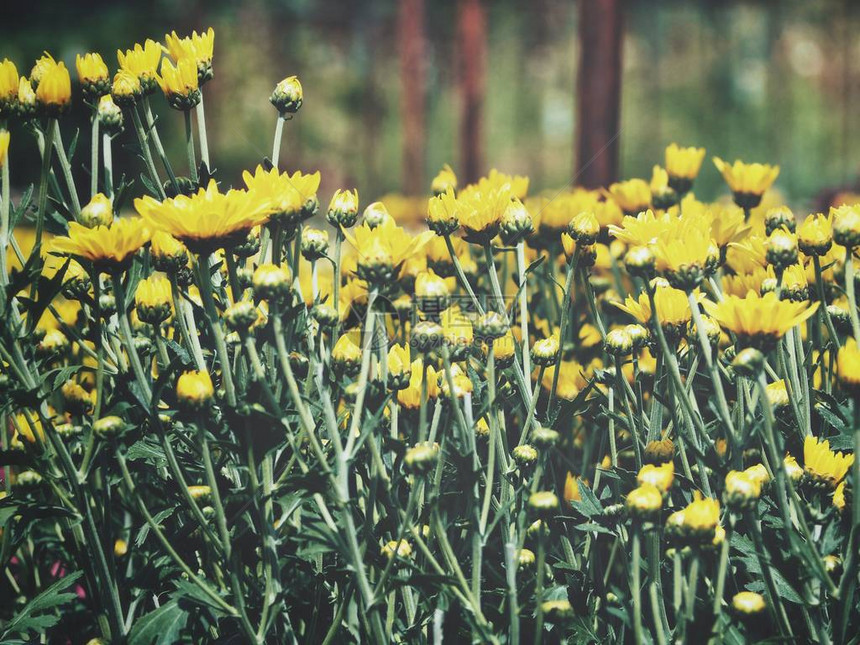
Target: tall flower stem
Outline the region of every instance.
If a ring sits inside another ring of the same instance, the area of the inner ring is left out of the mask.
[[[235,388],[223,326],[214,301],[213,288],[209,266],[208,256],[199,255],[195,264],[197,279],[204,305],[204,309],[215,341],[216,349],[220,363],[223,382],[228,405],[235,406],[237,401]]]
[[[516,257],[519,293],[519,301],[522,353],[522,363],[525,380],[530,390],[531,384],[531,370],[529,341],[527,280],[524,247],[524,241],[519,241],[516,247]]]
[[[10,236],[11,232],[10,227],[10,208],[11,208],[9,156],[0,168],[0,280],[0,284],[4,285],[8,283],[7,250],[9,246]]]
[[[162,200],[166,198],[166,194],[164,190],[153,160],[151,151],[148,143],[148,139],[138,111],[134,106],[130,110],[141,150],[143,154],[146,168],[158,197]]]
[[[177,180],[164,148],[158,132],[153,114],[151,108],[149,97],[145,97],[143,101],[144,110],[144,114],[148,131],[151,135],[156,151],[161,160],[173,188],[175,192],[178,192],[178,187]]]
[[[208,140],[206,130],[205,112],[202,92],[201,90],[200,101],[196,107],[196,111],[201,157],[202,161],[206,166],[207,170],[211,172],[211,166],[209,154]]]
[[[854,251],[853,247],[846,247],[845,270],[845,286],[849,304],[849,312],[852,328],[852,332],[855,339],[860,343],[860,322],[857,311],[855,282],[854,275],[855,271],[853,255]]]
[[[34,252],[39,252],[44,228],[44,221],[46,213],[48,194],[48,177],[50,170],[54,138],[58,128],[56,118],[49,118],[47,124],[42,152],[42,159],[37,207]],[[32,288],[35,289],[35,283]]]
[[[631,592],[633,600],[633,616],[634,636],[635,642],[640,643],[645,642],[643,637],[642,616],[641,581],[641,525],[635,519],[631,530],[632,550],[631,573]]]
[[[59,127],[56,127],[53,141],[57,156],[69,194],[71,202],[72,212],[76,219],[79,218],[81,209],[77,190],[71,170],[71,166],[67,157],[61,134]]]
[[[464,273],[458,257],[454,249],[452,240],[449,234],[444,236],[448,251],[452,261],[458,279],[461,285],[466,291],[469,296],[476,311],[481,315],[485,314],[484,310]]]
[[[189,174],[192,182],[196,185],[198,184],[197,164],[195,154],[195,147],[193,134],[191,110],[183,111],[185,127],[186,148],[189,170]]]
[[[104,181],[105,193],[107,197],[113,198],[113,174],[112,151],[112,136],[108,133],[102,134],[102,152],[104,171]]]
[[[818,311],[819,324],[825,323],[831,342],[835,346],[839,346],[839,337],[834,327],[832,319],[828,310],[820,259],[818,255],[813,255],[812,257],[816,280],[816,288],[818,299],[820,303]]]
[[[571,292],[574,282],[574,278],[579,257],[579,249],[577,248],[567,266],[567,275],[563,295],[563,304],[561,310],[560,328],[559,337],[559,347],[556,358],[552,384],[550,391],[547,413],[551,415],[554,408],[562,358],[566,334],[569,321],[569,308],[571,297]]]
[[[126,308],[126,299],[121,274],[118,272],[113,274],[113,287],[117,310],[117,315],[119,322],[120,331],[129,356],[133,372],[143,390],[143,393],[147,401],[151,404],[150,400],[152,395],[151,387],[144,371],[138,354],[136,350]]]
[[[91,159],[90,170],[91,174],[90,189],[90,193],[91,197],[98,193],[99,167],[99,122],[97,113],[94,111],[91,124]]]
[[[283,115],[279,114],[277,119],[274,137],[272,153],[271,158],[271,162],[274,168],[279,168],[279,160],[284,128],[285,118]]]

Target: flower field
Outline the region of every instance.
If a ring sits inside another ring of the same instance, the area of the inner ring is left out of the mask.
[[[0,62],[0,457],[0,643],[336,643],[856,642],[860,619],[860,496],[853,494],[860,475],[860,319],[857,308],[860,208],[849,195],[822,213],[792,212],[773,188],[779,166],[710,157],[703,148],[670,145],[650,175],[591,190],[574,187],[533,195],[527,178],[494,170],[468,185],[446,164],[422,197],[366,202],[352,185],[321,195],[319,171],[279,167],[282,149],[313,90],[291,75],[258,101],[271,101],[272,155],[248,160],[240,181],[220,176],[207,139],[204,94],[215,73],[213,29],[120,49],[115,73],[97,52],[79,56],[74,72],[46,52],[25,76],[10,59]],[[185,157],[167,155],[158,124],[174,119],[184,124]],[[696,179],[703,173],[720,173],[727,189],[713,204],[696,199]],[[137,167],[114,168],[112,148],[121,132],[133,134]],[[91,129],[79,137],[63,126],[72,101],[89,106]],[[40,154],[40,176],[16,177],[16,155],[29,147]]]

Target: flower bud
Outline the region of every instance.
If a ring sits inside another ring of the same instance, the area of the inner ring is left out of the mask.
[[[532,569],[535,565],[536,559],[535,553],[528,549],[524,548],[520,550],[518,557],[518,567],[519,571]]]
[[[97,116],[100,128],[108,135],[115,136],[121,132],[124,124],[124,120],[121,108],[115,103],[110,93],[106,94],[99,99],[97,111]]]
[[[568,227],[568,231],[571,237],[576,241],[578,245],[586,246],[594,244],[600,231],[600,225],[594,213],[590,211],[582,211],[572,219]]]
[[[52,329],[47,331],[42,339],[36,344],[36,350],[39,355],[49,357],[58,357],[66,353],[69,347],[69,341],[63,332],[58,329]]]
[[[290,278],[289,271],[285,268],[272,264],[261,264],[255,271],[253,275],[252,282],[255,297],[260,300],[267,300],[278,301],[282,300],[288,296],[290,292]]]
[[[322,258],[326,256],[329,246],[329,238],[328,231],[320,229],[308,228],[302,232],[301,247],[301,252],[304,258],[312,262]]]
[[[638,324],[627,324],[624,328],[633,340],[633,350],[638,351],[647,345],[650,339],[650,332],[644,325]]]
[[[358,217],[359,199],[357,190],[345,190],[337,189],[330,202],[326,218],[331,225],[336,227],[340,226],[346,228],[350,228],[355,224]]]
[[[109,226],[113,220],[113,210],[111,200],[102,193],[98,193],[92,197],[89,203],[81,209],[79,222],[88,228],[95,228],[99,226]]]
[[[532,345],[531,352],[531,358],[534,363],[541,367],[547,367],[555,364],[558,357],[559,347],[559,341],[557,335],[551,335],[550,337],[538,340]]]
[[[435,442],[424,442],[415,445],[407,450],[404,459],[404,469],[409,473],[415,475],[424,475],[430,472],[434,467],[438,461],[440,450],[439,444]]]
[[[331,351],[331,358],[333,367],[337,373],[353,376],[359,372],[362,354],[360,347],[352,340],[352,334],[347,333],[341,336],[337,341]]]
[[[860,244],[860,210],[855,206],[849,206],[845,205],[831,210],[834,218],[833,223],[833,238],[836,243],[849,249],[852,249]]]
[[[433,179],[431,183],[431,190],[435,197],[447,192],[449,190],[454,191],[457,187],[457,178],[454,172],[448,164],[444,164],[442,168],[439,172]]]
[[[228,327],[231,331],[240,332],[247,330],[259,320],[259,313],[256,306],[251,302],[246,300],[244,301],[239,301],[229,306],[224,313],[224,319]]]
[[[642,277],[648,277],[652,275],[655,269],[656,259],[651,249],[646,246],[636,246],[629,249],[626,254],[624,260],[626,268],[631,275]]]
[[[624,328],[612,329],[607,333],[604,343],[604,348],[606,352],[614,356],[619,357],[627,356],[631,354],[633,349],[633,339],[629,332]]]
[[[210,486],[206,485],[188,485],[187,491],[192,499],[199,504],[207,504],[210,500],[212,491]]]
[[[97,437],[104,439],[110,439],[119,436],[126,428],[125,424],[119,416],[105,416],[94,422],[92,428],[93,434]]]
[[[777,271],[784,269],[791,265],[796,264],[798,257],[798,243],[796,235],[784,229],[777,229],[767,238],[766,245],[766,259],[768,263],[774,266]]]
[[[559,508],[559,500],[556,494],[551,491],[540,491],[531,494],[528,501],[528,506],[533,513],[543,519],[548,519],[554,516],[557,512]]]
[[[832,245],[833,239],[833,232],[832,225],[829,218],[820,213],[815,214],[810,214],[797,229],[798,245],[801,251],[807,255],[823,256],[828,252]]]
[[[374,229],[381,225],[385,222],[393,219],[385,206],[382,202],[378,201],[372,203],[366,207],[363,213],[363,221],[369,228]]]
[[[766,603],[762,595],[754,592],[747,591],[743,591],[734,595],[732,601],[732,607],[735,612],[741,615],[749,616],[761,614],[766,609]]]
[[[284,117],[289,114],[295,114],[303,104],[303,91],[302,86],[299,80],[296,76],[290,76],[278,82],[270,98],[270,102],[274,105],[282,117]]]
[[[530,437],[533,444],[542,450],[546,450],[550,449],[558,443],[560,436],[556,430],[539,425],[532,430]]]
[[[566,599],[558,599],[545,601],[541,603],[541,608],[547,621],[556,624],[564,623],[574,618],[574,612],[570,602]]]
[[[155,269],[170,274],[174,274],[188,265],[189,258],[187,249],[183,243],[164,232],[158,231],[152,237],[150,249],[150,255]]]
[[[128,545],[127,541],[119,538],[114,541],[114,547],[113,551],[115,556],[119,558],[123,557],[127,554],[128,550]],[[92,639],[100,642],[104,642],[99,639]]]
[[[758,480],[750,476],[745,472],[740,472],[732,470],[726,475],[725,482],[725,501],[728,506],[736,511],[742,511],[753,507],[761,494],[761,485]]]
[[[126,108],[134,106],[138,99],[143,96],[143,88],[137,75],[131,73],[125,70],[120,70],[114,77],[111,89],[111,96],[114,103],[121,108]]]
[[[500,233],[505,243],[509,245],[515,244],[532,233],[534,229],[533,220],[527,209],[519,199],[515,198],[507,205],[502,217],[501,224]]]
[[[73,414],[87,414],[92,410],[95,403],[95,394],[88,392],[78,383],[69,379],[62,385],[61,390],[65,405],[67,411]]]
[[[528,444],[524,444],[514,448],[512,452],[512,457],[514,461],[520,469],[526,470],[533,467],[538,457],[538,452],[534,447]]]
[[[311,314],[316,321],[322,326],[327,327],[332,327],[339,321],[339,314],[335,308],[326,304],[318,304],[313,307]]]
[[[732,367],[736,373],[747,378],[756,378],[763,368],[764,364],[764,357],[760,350],[753,348],[745,348],[737,354],[732,362]]]
[[[210,375],[204,371],[186,371],[177,379],[176,393],[179,404],[184,408],[191,411],[198,410],[202,410],[210,404],[214,396],[214,387]]]
[[[641,485],[647,485],[652,486],[662,493],[667,493],[671,487],[674,481],[674,464],[670,461],[657,465],[647,464],[642,467],[637,475],[637,482]]]
[[[674,445],[671,439],[655,440],[648,442],[645,447],[643,456],[647,464],[648,463],[657,465],[671,461],[674,457]]]
[[[159,325],[170,317],[172,308],[172,294],[170,282],[164,277],[158,274],[153,275],[139,282],[135,295],[135,305],[138,318],[143,324]]]
[[[17,473],[14,483],[15,488],[25,491],[31,491],[37,489],[41,484],[43,480],[42,476],[37,472],[33,470],[24,470]]]
[[[439,347],[444,340],[444,329],[437,323],[429,321],[422,321],[413,327],[410,337],[410,347],[420,352],[427,353]]]
[[[508,326],[506,320],[501,314],[492,311],[486,313],[478,318],[473,324],[473,330],[476,336],[481,339],[486,341],[498,339],[504,337],[508,331]]]
[[[796,229],[796,219],[793,213],[788,207],[783,205],[769,209],[765,216],[765,225],[767,237],[777,230],[782,229],[793,233]]]
[[[626,507],[632,516],[641,520],[649,520],[655,518],[659,513],[662,507],[663,501],[661,492],[655,487],[649,484],[643,484],[631,491],[628,495],[626,501]]]

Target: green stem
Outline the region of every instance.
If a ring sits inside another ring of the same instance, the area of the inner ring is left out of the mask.
[[[579,249],[577,248],[567,266],[567,273],[563,295],[563,304],[561,310],[560,328],[559,337],[559,346],[556,358],[552,384],[550,391],[549,402],[547,408],[547,414],[551,415],[554,409],[559,378],[566,333],[569,319],[569,309],[571,298],[571,291],[578,262],[579,256]]]
[[[91,127],[91,162],[90,166],[91,176],[90,189],[91,197],[94,197],[98,192],[99,166],[99,121],[97,113],[93,112]]]
[[[129,356],[132,369],[147,401],[152,405],[151,399],[152,395],[151,387],[144,371],[138,354],[135,348],[131,329],[128,318],[124,288],[122,284],[122,278],[120,273],[113,274],[113,285],[120,330],[124,342],[126,346],[126,350]]]
[[[156,151],[161,160],[175,193],[179,192],[177,180],[164,148],[158,132],[153,114],[151,108],[149,97],[145,97],[143,103],[146,122],[148,130],[151,134]]]
[[[208,140],[206,130],[205,113],[202,90],[200,100],[196,107],[196,111],[201,157],[202,161],[206,166],[208,172],[212,171],[209,154]]]
[[[208,322],[213,335],[220,364],[223,382],[228,405],[235,407],[237,401],[235,387],[222,322],[218,314],[214,299],[212,282],[207,256],[199,255],[195,264],[198,282]]]
[[[40,251],[46,213],[48,194],[48,177],[50,170],[54,138],[58,128],[56,118],[49,118],[43,144],[42,157],[36,218],[36,228],[33,252],[38,254]],[[35,294],[35,282],[34,282],[31,293]]]
[[[132,107],[130,110],[141,150],[143,154],[146,167],[154,188],[156,192],[156,196],[163,200],[167,197],[163,187],[154,163],[145,130],[141,121],[139,113],[136,107]]]
[[[73,215],[77,219],[79,219],[81,209],[76,187],[71,170],[71,166],[67,157],[59,127],[56,127],[54,139],[54,146],[56,150],[58,159],[70,197]]]
[[[195,148],[193,134],[191,113],[190,109],[183,112],[185,125],[186,149],[190,177],[195,187],[198,183],[197,165],[195,155]]]
[[[273,167],[277,169],[279,166],[279,160],[284,128],[285,119],[283,115],[279,114],[276,124],[273,146],[271,160]]]
[[[112,199],[113,195],[113,175],[112,152],[112,136],[108,133],[102,134],[102,151],[104,170],[104,179],[105,193],[107,197]]]
[[[853,257],[854,249],[851,247],[846,247],[845,274],[846,291],[849,303],[849,312],[852,328],[854,338],[860,342],[860,321],[858,317],[856,299],[854,273],[854,262]]]

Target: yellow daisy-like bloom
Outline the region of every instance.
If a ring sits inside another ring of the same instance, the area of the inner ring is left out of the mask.
[[[564,500],[569,504],[574,501],[582,501],[579,485],[580,477],[568,472],[566,477],[563,494]]]
[[[188,59],[181,59],[175,66],[167,60],[162,63],[160,76],[158,76],[158,81],[165,96],[172,107],[183,110],[189,110],[199,103],[199,87],[197,69],[192,60]]]
[[[22,76],[19,81],[17,96],[17,107],[20,113],[29,116],[33,114],[36,106],[36,96],[31,83],[27,78]]]
[[[672,143],[665,149],[665,166],[670,178],[670,186],[673,180],[686,180],[690,185],[697,176],[699,172],[706,152],[704,148],[690,147],[680,147],[676,143]],[[672,187],[679,192],[686,192],[673,185]]]
[[[106,270],[119,267],[150,240],[150,232],[144,221],[140,218],[115,219],[109,227],[101,226],[91,229],[76,222],[70,222],[67,236],[52,239],[50,250],[55,253],[71,255],[93,262],[99,269]]]
[[[729,504],[745,504],[758,499],[761,495],[761,482],[755,477],[744,471],[742,472],[732,470],[726,475],[725,482],[726,497]]]
[[[483,181],[476,185],[468,186],[457,196],[456,203],[457,218],[465,233],[465,240],[477,244],[487,244],[498,234],[503,216],[514,195],[509,185],[505,183],[498,186],[489,181]]]
[[[649,208],[651,204],[652,196],[649,183],[641,179],[631,179],[623,182],[617,182],[611,185],[608,190],[609,195],[627,215],[634,215]]]
[[[176,389],[176,394],[179,401],[183,406],[193,409],[200,409],[210,402],[214,395],[214,387],[209,373],[204,371],[187,371],[180,376],[177,382]]]
[[[788,455],[784,458],[783,467],[786,474],[791,480],[795,482],[799,481],[803,474],[803,468],[798,463],[795,457]]]
[[[71,103],[71,81],[68,69],[62,61],[58,63],[50,59],[50,64],[45,65],[42,70],[38,85],[35,90],[37,103],[47,110],[49,115],[56,116]]]
[[[807,436],[804,441],[804,469],[807,475],[815,482],[833,490],[846,476],[855,459],[855,455],[832,451],[828,440],[820,440],[812,436]]]
[[[163,46],[148,38],[143,45],[135,44],[133,48],[124,52],[117,50],[117,57],[120,70],[125,71],[138,78],[145,93],[149,93],[154,90],[157,85],[157,71],[163,52]]]
[[[499,171],[493,167],[486,177],[479,179],[478,183],[466,187],[464,191],[475,189],[481,192],[504,189],[510,192],[512,198],[516,198],[522,201],[526,198],[529,186],[529,178],[525,176],[510,175]]]
[[[390,375],[394,376],[398,376],[405,373],[411,374],[411,353],[409,345],[404,345],[394,344],[389,350],[387,357],[387,368]]]
[[[659,465],[647,464],[642,467],[637,475],[637,482],[641,485],[649,485],[654,487],[662,493],[666,493],[671,487],[674,481],[674,477],[675,471],[673,462],[669,461]]]
[[[860,391],[860,348],[858,348],[857,341],[853,337],[849,337],[846,342],[839,350],[837,354],[837,371],[839,382],[847,389],[853,392]]]
[[[353,233],[344,230],[345,237],[357,251],[357,274],[362,280],[375,281],[380,278],[390,279],[392,270],[398,270],[407,257],[420,251],[434,233],[425,231],[416,236],[411,235],[389,218],[372,229],[366,222],[355,228]]]
[[[233,190],[223,193],[219,191],[215,180],[210,180],[207,187],[190,196],[181,195],[160,202],[149,196],[136,199],[134,203],[136,210],[153,229],[162,230],[185,243],[192,251],[201,253],[210,252],[227,245],[241,242],[252,228],[265,222],[271,211],[270,204],[253,191]]]
[[[723,329],[736,335],[740,346],[745,347],[754,347],[767,351],[773,348],[779,339],[783,337],[788,330],[802,323],[814,314],[820,303],[794,302],[780,300],[776,293],[770,292],[763,295],[750,291],[743,298],[731,295],[718,303],[708,300],[702,302],[706,312],[718,322]]]
[[[108,68],[104,61],[99,53],[87,53],[82,56],[79,53],[76,57],[76,68],[79,80],[83,89],[85,97],[91,100],[107,93],[110,88],[110,78]]]
[[[16,414],[14,425],[19,435],[25,439],[28,443],[33,444],[37,443],[37,436],[40,443],[42,443],[46,440],[43,426],[39,419],[23,413]]]
[[[144,90],[139,77],[132,73],[126,70],[119,70],[114,77],[111,88],[111,97],[116,104],[121,107],[126,107],[132,105],[142,95]]]
[[[732,243],[741,241],[747,237],[751,231],[751,226],[745,222],[744,210],[733,204],[719,204],[707,205],[688,198],[683,207],[683,218],[694,221],[698,220],[700,228],[706,231],[710,228],[710,236],[719,247],[723,249]]]
[[[18,94],[19,82],[19,75],[14,62],[4,58],[0,64],[0,112],[4,113],[13,106]]]
[[[717,157],[712,160],[731,190],[735,195],[736,201],[742,197],[742,203],[738,202],[741,207],[754,207],[758,205],[762,196],[771,186],[778,176],[780,171],[779,166],[772,166],[768,164],[754,163],[749,164],[737,159],[732,165]]]
[[[186,59],[193,61],[198,71],[201,83],[212,78],[212,62],[214,51],[214,30],[211,26],[208,30],[199,34],[195,30],[190,37],[180,38],[175,31],[165,36],[166,47],[171,57],[177,62]]]
[[[779,410],[784,409],[790,405],[790,402],[787,390],[785,379],[781,379],[766,386],[766,395],[768,400],[775,410]]]
[[[740,242],[733,242],[729,244],[726,253],[726,265],[737,274],[744,274],[753,272],[758,267],[763,267],[767,266],[766,250],[767,238],[761,235],[750,235]]]
[[[405,409],[410,410],[418,410],[420,406],[423,379],[424,365],[422,359],[416,359],[411,366],[411,374],[408,386],[404,389],[398,391],[397,396],[398,403]],[[427,395],[429,400],[437,398],[439,393],[438,380],[438,375],[435,369],[431,365],[427,365]]]
[[[0,130],[0,168],[2,168],[6,163],[8,155],[8,150],[10,142],[10,133],[6,130]]]
[[[451,233],[459,227],[459,221],[457,212],[458,208],[458,203],[453,188],[449,186],[445,191],[439,193],[434,197],[429,200],[426,220],[429,228],[440,235],[446,235]]]
[[[153,275],[140,281],[135,294],[135,304],[138,316],[142,322],[153,324],[159,324],[170,318],[172,307],[172,293],[170,281],[165,276],[158,274]]]
[[[798,245],[803,254],[820,256],[824,255],[831,248],[833,239],[832,216],[820,213],[811,214],[798,226],[797,231]]]
[[[647,209],[635,216],[629,215],[624,216],[620,225],[609,225],[609,233],[619,240],[631,246],[650,246],[656,244],[658,240],[667,235],[679,225],[678,217],[668,212],[656,216],[652,210]]]
[[[626,501],[626,505],[629,511],[636,517],[647,517],[652,516],[662,508],[663,502],[663,497],[661,491],[649,484],[643,484],[629,492]]]
[[[320,181],[320,172],[304,175],[298,171],[291,176],[287,173],[281,173],[275,167],[266,172],[262,166],[257,166],[253,175],[248,171],[243,171],[243,179],[248,190],[256,194],[260,199],[268,202],[271,210],[270,220],[282,222],[288,225],[294,225],[301,219],[303,214],[308,212],[307,208],[309,201],[315,201]]]
[[[692,317],[688,299],[684,291],[667,286],[657,286],[654,295],[654,299],[660,323],[666,333],[675,338],[679,337],[682,331],[689,323]],[[641,293],[638,300],[629,295],[623,304],[618,302],[612,303],[617,307],[631,316],[644,325],[650,324],[652,312],[649,299],[647,293]],[[702,300],[703,294],[697,294],[697,299]]]
[[[707,234],[694,224],[683,225],[671,229],[659,238],[653,248],[657,268],[669,281],[672,286],[686,290],[694,289],[703,279],[708,263],[718,261],[719,251],[712,239]]]

